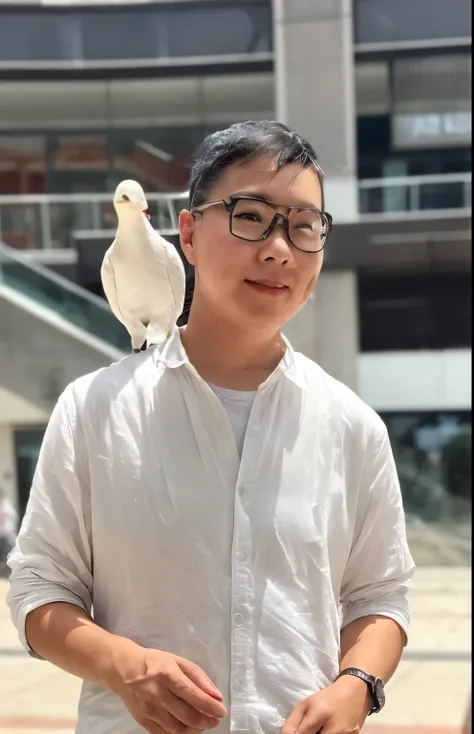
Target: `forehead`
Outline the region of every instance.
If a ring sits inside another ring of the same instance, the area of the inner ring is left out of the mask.
[[[317,173],[313,167],[305,168],[296,163],[286,165],[278,169],[274,159],[266,156],[262,156],[249,161],[229,166],[215,184],[211,193],[213,199],[222,198],[226,199],[233,194],[251,194],[256,192],[277,203],[299,206],[303,203],[319,208],[322,204],[322,194],[321,187]]]

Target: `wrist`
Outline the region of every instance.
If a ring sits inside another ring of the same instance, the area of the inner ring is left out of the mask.
[[[144,656],[145,652],[143,648],[131,640],[117,636],[111,635],[110,649],[103,659],[100,672],[101,684],[103,687],[119,695],[121,691],[128,682],[136,678],[144,673]]]
[[[348,675],[343,675],[332,684],[346,696],[359,703],[364,714],[364,716],[368,716],[373,706],[373,698],[366,682],[359,678]]]

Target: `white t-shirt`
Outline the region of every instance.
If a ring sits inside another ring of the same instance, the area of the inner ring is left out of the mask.
[[[246,432],[252,406],[256,395],[256,391],[239,391],[222,388],[208,383],[210,387],[219,399],[227,414],[233,431],[239,455],[241,457]]]

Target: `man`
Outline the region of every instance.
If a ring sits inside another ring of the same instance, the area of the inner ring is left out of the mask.
[[[322,174],[310,144],[277,122],[247,122],[207,137],[190,176],[190,209],[180,215],[181,245],[197,276],[189,322],[164,343],[72,383],[59,400],[47,430],[24,524],[10,562],[12,573],[9,603],[23,643],[33,653],[84,679],[77,732],[81,734],[193,733],[214,728],[218,733],[341,734],[358,732],[369,713],[383,706],[383,686],[399,664],[408,624],[406,590],[414,568],[406,542],[401,496],[386,430],[380,419],[351,392],[302,355],[294,352],[279,330],[307,301],[318,279],[332,218],[324,212]]]

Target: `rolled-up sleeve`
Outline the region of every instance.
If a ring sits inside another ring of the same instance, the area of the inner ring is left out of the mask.
[[[359,504],[353,544],[343,578],[341,593],[342,627],[359,618],[371,615],[385,616],[396,621],[407,635],[410,618],[407,593],[415,568],[408,546],[401,492],[394,460],[386,429],[383,425],[369,442],[359,488]]]
[[[7,598],[13,622],[18,631],[21,642],[31,655],[36,656],[29,646],[25,634],[26,616],[36,608],[54,602],[70,602],[90,614],[92,603],[91,542],[90,533],[90,497],[87,462],[84,455],[80,429],[77,420],[72,386],[69,386],[60,398],[53,412],[43,441],[24,519],[15,545],[7,561],[11,570],[10,587]]]

